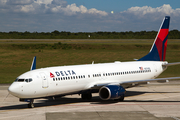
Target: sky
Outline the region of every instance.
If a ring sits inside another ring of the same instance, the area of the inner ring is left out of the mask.
[[[170,30],[176,29],[180,31],[180,0],[118,0],[58,0],[0,0],[0,31],[3,32],[15,31],[22,32],[28,31],[31,32],[51,32],[55,30],[61,31],[78,32],[91,32],[106,31],[111,32],[140,31],[151,31],[153,30],[158,31],[164,16],[171,16],[170,26]]]

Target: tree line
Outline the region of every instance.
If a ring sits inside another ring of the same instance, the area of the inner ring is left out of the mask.
[[[105,32],[101,31],[97,32],[79,32],[75,33],[64,31],[59,32],[59,31],[56,30],[52,32],[27,32],[29,31],[21,32],[14,31],[6,32],[0,32],[0,39],[153,39],[156,37],[157,33],[157,31],[146,31],[134,32],[130,31],[124,32]],[[180,31],[176,30],[171,30],[169,33],[168,38],[171,39],[180,39]]]

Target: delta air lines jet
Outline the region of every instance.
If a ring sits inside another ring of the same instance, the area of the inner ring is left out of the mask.
[[[100,99],[105,100],[111,100],[109,99],[123,101],[125,94],[125,89],[131,87],[137,86],[137,85],[151,81],[168,80],[176,79],[180,79],[180,77],[160,78],[154,79],[157,77],[165,70],[166,70],[168,66],[180,64],[180,62],[174,63],[169,63],[165,61],[167,44],[168,34],[169,29],[170,17],[166,16],[163,21],[155,40],[149,53],[145,56],[136,61],[126,62],[121,62],[117,61],[113,63],[105,63],[82,65],[63,66],[43,68],[39,69],[36,69],[36,57],[34,57],[31,67],[31,70],[19,76],[11,85],[8,90],[11,94],[17,97],[22,101],[25,101],[29,103],[27,107],[31,108],[35,107],[33,103],[34,99],[50,97],[63,96],[73,94],[81,94],[82,99],[92,99],[92,93],[99,93]]]

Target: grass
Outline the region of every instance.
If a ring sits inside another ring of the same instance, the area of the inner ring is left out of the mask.
[[[89,64],[93,61],[96,63],[102,63],[118,61],[131,61],[135,58],[139,59],[148,53],[151,47],[153,40],[141,41],[143,40],[124,41],[124,40],[117,42],[112,42],[104,43],[103,39],[102,41],[94,42],[93,41],[86,43],[78,42],[80,43],[74,43],[74,41],[68,43],[64,43],[60,44],[58,40],[53,43],[49,42],[43,44],[40,42],[34,41],[34,43],[25,42],[21,42],[12,40],[12,43],[4,43],[0,42],[0,84],[5,83],[11,83],[21,74],[27,71],[29,71],[33,57],[37,55],[37,68],[41,68],[45,67],[56,66],[70,65],[79,64]],[[174,40],[168,43],[166,59],[169,62],[176,62],[180,61],[180,44],[178,40]],[[180,76],[179,72],[180,68],[179,66],[171,66],[162,74],[158,77],[165,77]]]

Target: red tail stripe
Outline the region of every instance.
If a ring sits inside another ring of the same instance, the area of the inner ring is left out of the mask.
[[[166,40],[164,47],[163,60],[164,62],[165,60],[166,54],[167,42]]]
[[[156,40],[155,44],[157,48],[160,60],[165,60],[165,56],[167,44],[167,40],[165,43],[164,48],[164,52],[161,50],[163,50],[162,46],[163,48],[163,42],[167,36],[168,34],[169,29],[161,29],[159,32],[159,33]],[[163,53],[163,57],[162,59],[162,55]]]
[[[163,41],[166,37],[168,34],[169,29],[161,29],[158,35],[158,39],[159,38]]]

